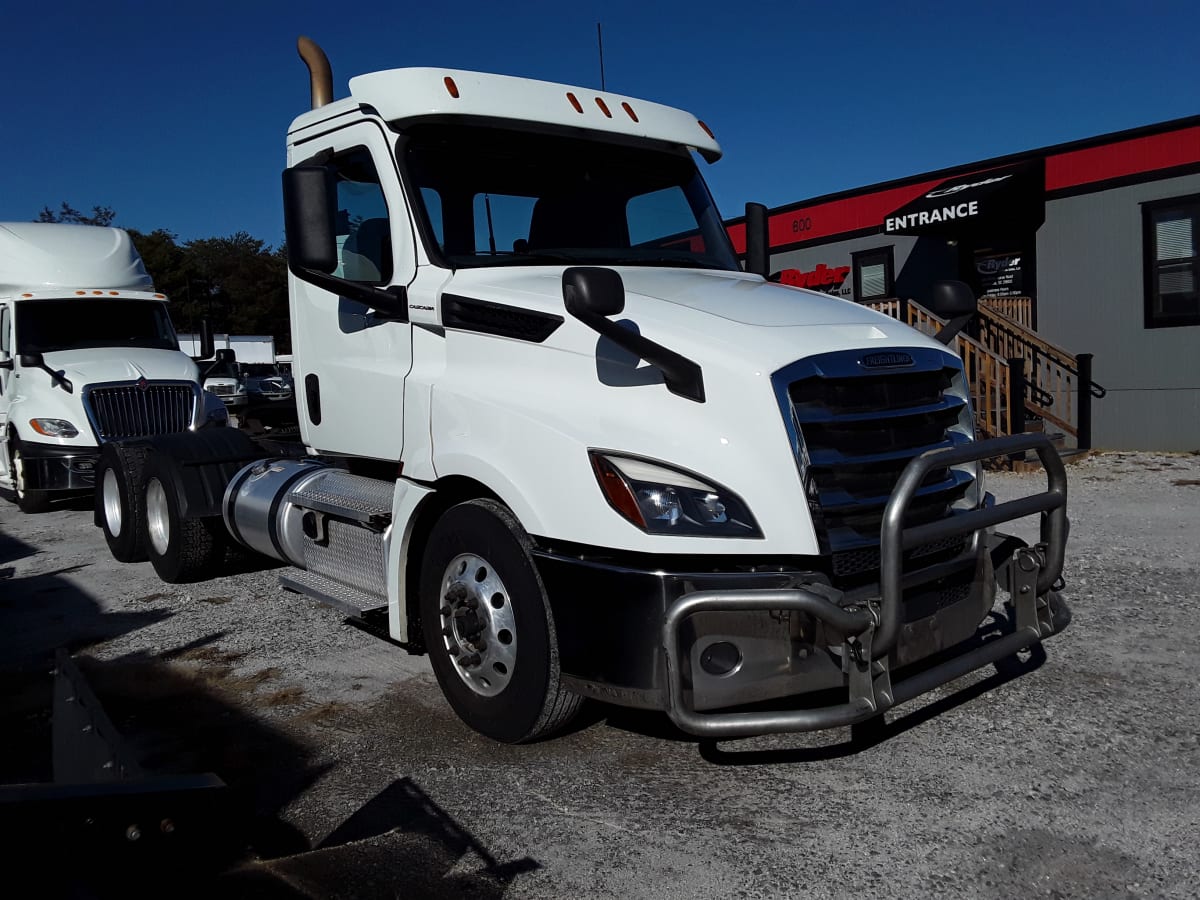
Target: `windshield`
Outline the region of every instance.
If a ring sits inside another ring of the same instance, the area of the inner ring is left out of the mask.
[[[179,350],[178,344],[164,304],[153,301],[114,299],[80,299],[29,300],[16,304],[16,334],[19,353],[48,352],[86,348],[115,347],[134,347],[152,349]]]
[[[738,270],[737,262],[717,210],[691,156],[686,151],[471,125],[425,124],[408,129],[402,147],[408,173],[418,192],[428,226],[446,262],[453,267],[516,265],[609,264],[675,266]]]

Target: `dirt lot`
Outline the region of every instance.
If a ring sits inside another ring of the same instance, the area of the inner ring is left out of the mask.
[[[70,648],[144,767],[153,772],[216,771],[231,787],[237,810],[227,822],[253,861],[220,889],[228,896],[774,897],[778,896],[1195,897],[1200,858],[1200,688],[1189,666],[1199,612],[1200,455],[1107,454],[1070,467],[1072,533],[1066,575],[1075,623],[1049,645],[1045,664],[1012,681],[987,669],[895,711],[881,741],[851,745],[847,731],[708,744],[673,731],[664,717],[593,707],[583,723],[568,735],[535,746],[501,747],[465,729],[444,704],[426,662],[346,624],[341,614],[275,587],[276,572],[266,568],[183,588],[161,584],[149,566],[113,562],[84,502],[32,517],[0,502],[0,783],[50,780],[48,655],[58,646]],[[1002,499],[1037,486],[1041,475],[991,475],[987,486]],[[83,875],[61,877],[79,896]],[[182,869],[172,885],[155,889],[179,893]]]

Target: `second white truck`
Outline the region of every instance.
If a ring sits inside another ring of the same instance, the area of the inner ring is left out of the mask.
[[[709,127],[686,112],[606,91],[449,69],[399,69],[351,78],[349,97],[335,101],[325,55],[302,39],[312,74],[313,108],[291,123],[283,182],[295,381],[304,453],[270,458],[233,431],[126,442],[113,451],[143,463],[145,550],[161,577],[178,582],[217,574],[228,541],[286,562],[282,584],[342,609],[414,652],[426,652],[449,703],[469,726],[502,742],[531,741],[565,725],[585,697],[663,711],[683,730],[712,738],[874,723],[892,706],[982,665],[1001,664],[1067,625],[1069,614],[1058,593],[1066,543],[1066,482],[1060,460],[1042,436],[978,442],[961,360],[941,343],[861,306],[766,279],[765,220],[757,207],[749,217],[749,271],[742,270],[692,153],[712,163],[722,152]],[[984,489],[982,459],[1034,449],[1047,467],[1047,490],[997,506]],[[1043,537],[1034,547],[992,531],[995,524],[1040,513]],[[974,307],[964,285],[942,285],[938,308],[961,322]]]
[[[157,293],[127,233],[119,229],[67,224],[0,222],[0,486],[10,489],[23,512],[41,512],[55,496],[93,488],[101,444],[111,441],[187,430],[224,422],[224,411],[200,394],[195,361],[179,350],[163,293]]]

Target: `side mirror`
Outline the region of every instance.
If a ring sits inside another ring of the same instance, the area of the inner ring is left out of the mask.
[[[73,383],[60,372],[56,372],[45,364],[44,355],[40,352],[21,353],[19,360],[22,368],[37,368],[45,371],[52,376],[52,384],[60,385],[68,392],[73,392]]]
[[[4,359],[0,359],[0,369],[10,370],[14,369],[14,361],[10,358],[6,358]]]
[[[218,365],[223,363],[232,364],[236,363],[236,354],[234,350],[230,348],[223,348],[215,351],[215,361]]]
[[[290,266],[330,274],[338,267],[335,222],[336,192],[332,172],[324,166],[303,165],[283,170],[284,222],[289,261]]]
[[[766,279],[769,275],[769,251],[767,206],[752,202],[746,204],[745,220],[746,240],[746,272],[760,275]]]
[[[970,287],[962,281],[939,281],[932,286],[929,309],[943,318],[951,319],[961,316],[970,316],[978,311],[978,302]]]
[[[200,343],[197,361],[211,359],[214,355],[215,351],[215,347],[210,324],[207,318],[202,318],[200,324],[199,339]]]
[[[625,306],[625,295],[623,283],[619,274],[612,269],[593,267],[570,267],[563,272],[562,285],[564,301],[567,311],[576,318],[585,319],[588,315],[606,317],[621,313]]]
[[[978,311],[978,302],[970,287],[962,281],[940,281],[933,285],[930,301],[930,310],[948,321],[933,337],[942,344],[949,345]]]

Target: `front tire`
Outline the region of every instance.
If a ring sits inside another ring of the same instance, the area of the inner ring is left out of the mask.
[[[154,570],[163,581],[175,584],[193,582],[215,577],[222,572],[227,542],[221,517],[183,519],[181,515],[182,504],[173,465],[163,454],[154,454],[148,467],[143,498],[146,528],[145,550]]]
[[[24,468],[24,461],[20,440],[14,431],[9,437],[9,447],[11,478],[17,505],[22,512],[28,514],[44,513],[49,507],[50,503],[50,492],[38,490],[31,490],[26,488],[26,478]]]
[[[95,522],[103,531],[112,556],[120,562],[137,562],[146,560],[146,520],[143,506],[147,465],[151,451],[147,445],[104,444],[96,470]]]
[[[547,595],[531,554],[532,542],[510,510],[495,501],[480,499],[459,504],[446,511],[431,531],[422,566],[419,601],[425,642],[441,689],[458,716],[473,729],[500,742],[519,743],[534,741],[564,727],[577,712],[583,699],[561,687],[557,636]]]

